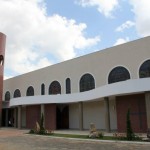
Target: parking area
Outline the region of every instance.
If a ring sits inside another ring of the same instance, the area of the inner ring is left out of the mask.
[[[129,143],[113,142],[109,141],[105,142],[103,141],[89,140],[71,139],[61,138],[57,138],[45,136],[40,136],[25,134],[29,131],[27,130],[21,130],[5,128],[6,129],[1,128],[3,129],[0,129],[0,150],[20,150],[18,149],[25,150],[84,150],[121,150],[119,149],[124,150],[149,150],[150,148],[150,144]]]

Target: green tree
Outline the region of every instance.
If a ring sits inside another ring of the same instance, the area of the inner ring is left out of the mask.
[[[41,133],[45,132],[44,123],[44,117],[43,113],[42,113],[40,121],[40,131]]]
[[[134,140],[135,136],[132,129],[131,125],[130,114],[130,109],[128,109],[126,119],[126,130],[127,140],[130,140],[128,141]]]

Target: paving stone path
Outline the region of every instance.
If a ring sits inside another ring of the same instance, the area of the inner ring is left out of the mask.
[[[133,143],[135,144],[121,143],[120,142],[114,143],[106,142],[94,141],[90,141],[80,140],[74,139],[56,138],[45,136],[38,136],[25,134],[27,131],[11,129],[0,129],[0,150],[142,150],[150,150],[150,144],[141,144]]]

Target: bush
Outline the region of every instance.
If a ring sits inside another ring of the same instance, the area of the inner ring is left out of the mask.
[[[29,132],[31,134],[35,134],[35,132],[32,128]]]
[[[100,132],[98,132],[98,134],[99,138],[103,138],[104,137],[104,133]]]
[[[126,119],[126,136],[127,140],[131,141],[135,139],[135,134],[134,134],[131,126],[130,115],[130,109],[128,109]]]
[[[47,135],[53,134],[53,131],[49,130],[51,131],[46,130],[44,127],[44,115],[43,114],[41,115],[40,124],[37,122],[36,123],[35,128],[30,130],[29,133],[31,134],[35,134],[45,135],[49,134]]]
[[[116,138],[114,139],[121,140],[126,140],[127,138],[126,139],[126,134],[122,133],[115,133],[112,135]]]
[[[42,113],[40,121],[40,129],[42,133],[45,129],[44,126],[44,117],[43,113]]]

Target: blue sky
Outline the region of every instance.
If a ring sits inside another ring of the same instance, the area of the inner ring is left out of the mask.
[[[97,10],[97,6],[90,7],[83,7],[77,3],[78,1],[64,0],[66,1],[54,0],[56,1],[47,0],[46,3],[47,3],[47,7],[49,7],[48,12],[47,10],[48,15],[59,14],[68,18],[69,19],[74,19],[79,23],[85,23],[87,26],[87,30],[86,28],[85,34],[87,37],[94,36],[99,36],[103,39],[98,43],[95,48],[97,50],[112,46],[116,41],[119,38],[124,38],[129,37],[131,41],[139,37],[136,32],[135,28],[131,28],[123,32],[116,32],[115,29],[124,23],[129,20],[133,22],[134,22],[134,13],[130,10],[132,10],[132,6],[127,2],[129,1],[120,1],[119,5],[117,6],[116,10],[113,11],[110,17],[106,17],[105,15],[101,13]],[[95,49],[90,49],[91,52]],[[109,35],[114,35],[112,36]]]
[[[150,0],[77,0],[19,0],[0,0],[0,31],[7,35],[5,70],[5,79],[44,67],[67,60],[84,55],[100,50],[120,44],[121,44],[150,35]]]

